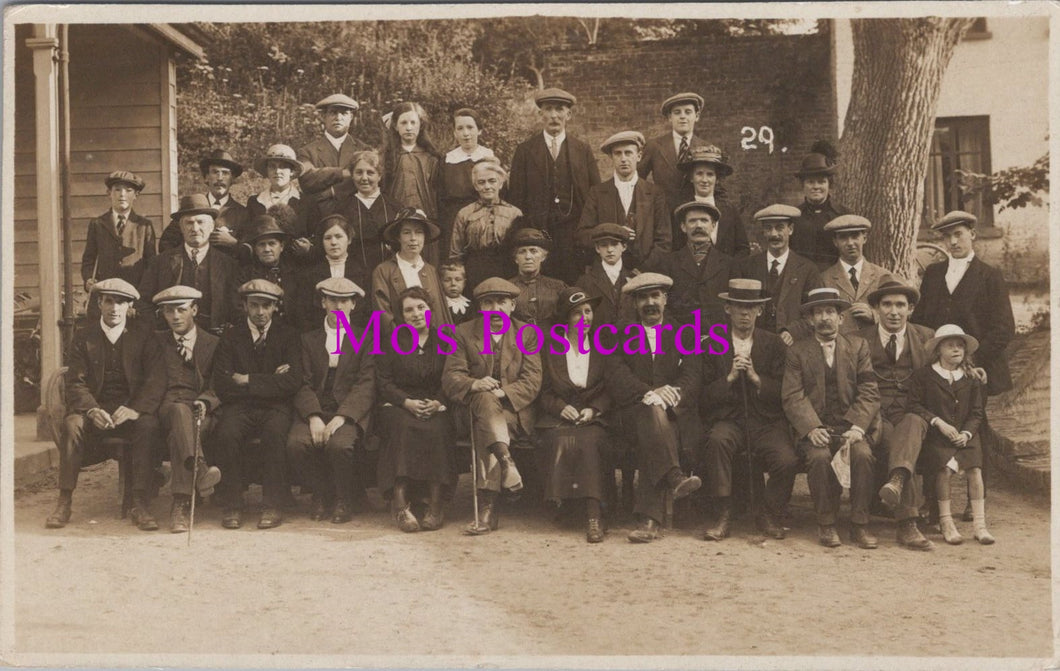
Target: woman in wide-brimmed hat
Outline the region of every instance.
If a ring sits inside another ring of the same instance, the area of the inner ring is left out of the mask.
[[[247,202],[247,208],[251,218],[267,213],[276,218],[278,224],[291,236],[292,242],[290,248],[291,255],[302,264],[306,263],[314,246],[308,235],[306,204],[302,202],[300,190],[294,181],[302,172],[303,167],[292,148],[283,144],[274,144],[268,148],[264,155],[255,160],[254,169],[269,180],[269,185],[259,193],[251,196]]]
[[[802,214],[795,222],[789,247],[816,263],[820,271],[829,267],[838,261],[838,252],[833,244],[831,233],[823,231],[824,225],[838,216],[852,213],[849,209],[838,203],[832,196],[836,176],[838,172],[837,153],[833,146],[824,140],[813,144],[810,153],[805,156],[799,169],[795,174],[802,184],[804,200],[798,207]]]
[[[718,210],[720,214],[714,239],[714,246],[727,255],[734,257],[748,255],[750,251],[745,225],[736,206],[725,197],[718,188],[722,179],[732,174],[733,169],[719,147],[712,145],[692,147],[685,159],[679,162],[678,167],[685,172],[691,190],[686,200],[713,204]],[[685,235],[676,216],[672,216],[673,249],[676,250],[685,245]]]
[[[384,313],[381,321],[385,329],[390,330],[399,317],[400,308],[399,297],[407,289],[413,286],[423,287],[430,297],[431,327],[452,322],[447,313],[436,268],[424,260],[423,253],[429,243],[440,238],[440,229],[420,210],[408,208],[398,213],[395,219],[383,231],[384,238],[395,251],[394,255],[378,265],[372,273],[372,307]]]
[[[593,309],[602,299],[590,296],[579,287],[569,287],[560,292],[554,311],[555,322],[566,326],[568,353],[542,352],[543,384],[539,402],[540,413],[536,425],[545,450],[545,500],[559,505],[566,501],[584,500],[586,513],[586,538],[589,543],[601,542],[603,538],[601,503],[605,493],[604,483],[608,460],[604,450],[609,443],[604,417],[611,405],[604,383],[604,356],[592,348]]]

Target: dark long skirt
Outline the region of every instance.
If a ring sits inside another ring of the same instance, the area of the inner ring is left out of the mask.
[[[604,498],[604,485],[605,461],[603,452],[608,441],[608,434],[601,425],[560,427],[542,430],[541,435],[545,453],[545,501],[561,501],[567,499],[592,498],[600,500]]]
[[[935,473],[942,470],[951,459],[955,459],[960,470],[966,471],[972,468],[982,468],[983,462],[983,454],[980,438],[976,434],[966,447],[958,449],[941,437],[933,437],[926,441],[923,447],[921,460],[928,472]]]
[[[405,409],[392,406],[383,406],[378,413],[382,441],[377,469],[378,487],[387,499],[397,479],[404,478],[415,484],[439,483],[447,487],[455,487],[457,474],[453,444],[453,429],[451,419],[447,412],[437,414],[427,421],[418,420]]]

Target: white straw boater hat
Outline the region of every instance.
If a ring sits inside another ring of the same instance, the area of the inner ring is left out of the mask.
[[[847,300],[842,299],[837,289],[826,287],[811,290],[807,293],[800,307],[800,312],[804,315],[812,311],[814,307],[831,305],[841,312],[851,307],[851,304]]]
[[[979,341],[974,337],[964,332],[960,326],[952,324],[946,324],[939,327],[936,331],[934,337],[928,340],[925,345],[926,351],[933,352],[940,342],[950,338],[962,338],[965,342],[966,350],[966,354],[972,354],[979,348]]]

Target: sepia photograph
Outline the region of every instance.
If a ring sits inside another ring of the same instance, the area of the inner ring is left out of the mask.
[[[3,212],[0,242],[0,665],[59,667],[401,668],[1046,669],[1058,666],[1053,574],[1050,164],[1057,8],[1049,2],[737,4],[7,5],[4,14]]]

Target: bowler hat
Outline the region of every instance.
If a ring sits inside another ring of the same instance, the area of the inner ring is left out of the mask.
[[[954,210],[946,214],[937,222],[931,224],[931,230],[941,232],[945,230],[956,226],[962,225],[974,230],[977,223],[977,217],[970,213],[958,210]]]
[[[218,210],[210,204],[206,195],[202,194],[193,194],[179,198],[179,209],[171,215],[171,219],[178,220],[184,216],[189,216],[201,214],[207,214],[216,219],[218,215]]]
[[[255,279],[242,284],[238,289],[238,293],[244,297],[259,297],[277,301],[282,298],[284,292],[281,287],[264,279]]]
[[[689,211],[694,210],[702,210],[708,212],[712,217],[716,224],[721,218],[720,210],[715,206],[705,202],[693,201],[689,201],[678,206],[674,211],[674,219],[683,224],[685,214]]]
[[[624,144],[635,144],[639,149],[644,147],[645,139],[642,133],[635,131],[627,130],[616,133],[611,136],[600,145],[601,152],[605,154],[609,154],[613,146]]]
[[[732,175],[733,169],[727,162],[721,149],[714,145],[707,145],[694,147],[690,149],[687,156],[681,160],[678,164],[679,169],[690,171],[698,164],[712,165],[720,176]]]
[[[920,295],[918,290],[914,287],[903,282],[898,278],[891,275],[885,275],[882,279],[878,287],[867,295],[867,301],[870,307],[876,307],[885,295],[900,294],[905,295],[911,304],[915,304],[919,301]]]
[[[728,285],[728,291],[717,294],[721,300],[729,302],[738,303],[757,304],[769,302],[771,297],[762,295],[762,284],[759,280],[739,278],[734,278],[729,280]]]
[[[274,144],[269,147],[262,158],[260,157],[254,161],[254,168],[260,175],[267,175],[268,161],[278,161],[285,164],[291,168],[293,172],[293,177],[300,175],[303,169],[302,163],[297,159],[295,151],[289,146],[284,144]]]
[[[91,289],[91,293],[116,296],[128,300],[138,300],[140,295],[136,288],[130,283],[120,278],[115,277],[99,281],[94,284]]]
[[[818,176],[822,175],[829,176],[834,174],[838,168],[836,164],[823,154],[815,152],[811,152],[803,158],[800,169],[795,174],[795,176],[802,179],[812,176]]]
[[[201,174],[207,174],[210,165],[218,165],[228,169],[231,171],[233,179],[238,178],[243,172],[243,168],[241,164],[237,163],[228,151],[221,149],[215,149],[206,157],[199,161],[199,166]]]
[[[127,184],[139,193],[145,188],[145,182],[137,175],[129,171],[119,170],[110,173],[104,181],[106,188],[110,189],[113,185],[121,183]]]
[[[273,237],[285,242],[291,235],[285,231],[279,225],[275,217],[268,214],[262,214],[253,218],[250,224],[249,229],[242,242],[253,246],[260,238]]]
[[[622,294],[634,294],[646,291],[657,289],[669,290],[673,285],[673,280],[668,276],[659,273],[647,272],[638,275],[628,280],[622,289]]]
[[[831,305],[841,312],[851,307],[851,304],[847,300],[842,299],[837,289],[829,287],[824,287],[810,290],[804,297],[799,311],[804,315],[810,313],[816,307]]]
[[[413,208],[404,208],[397,213],[394,220],[385,225],[383,232],[384,238],[396,244],[397,243],[401,224],[406,221],[419,223],[423,228],[429,242],[436,240],[440,237],[441,232],[439,227],[428,219],[427,215],[421,210]]]
[[[315,108],[322,111],[332,106],[347,108],[354,111],[359,110],[359,103],[350,97],[340,93],[336,93],[328,96],[322,99],[315,104]]]
[[[553,103],[565,105],[572,108],[576,102],[575,96],[559,88],[547,88],[536,93],[534,97],[535,103],[539,108],[546,103]]]
[[[156,306],[184,304],[202,298],[202,292],[193,287],[178,284],[167,288],[157,293],[153,296],[152,301]]]
[[[473,291],[473,298],[477,300],[490,295],[498,295],[511,298],[515,298],[522,292],[519,288],[510,282],[498,277],[492,277],[483,281],[476,286]]]
[[[681,104],[692,104],[698,112],[703,109],[704,101],[703,97],[693,92],[682,92],[669,97],[661,104],[661,112],[663,116],[668,116],[672,107]]]
[[[560,323],[565,322],[568,316],[573,309],[581,305],[588,303],[592,305],[594,309],[602,300],[602,296],[590,296],[582,289],[575,286],[565,288],[559,292],[554,312],[554,321]]]
[[[944,324],[937,329],[934,336],[925,343],[925,350],[932,353],[938,345],[944,340],[951,338],[958,337],[964,340],[966,345],[966,354],[972,354],[979,348],[979,341],[973,336],[964,332],[960,326],[952,324]]]

